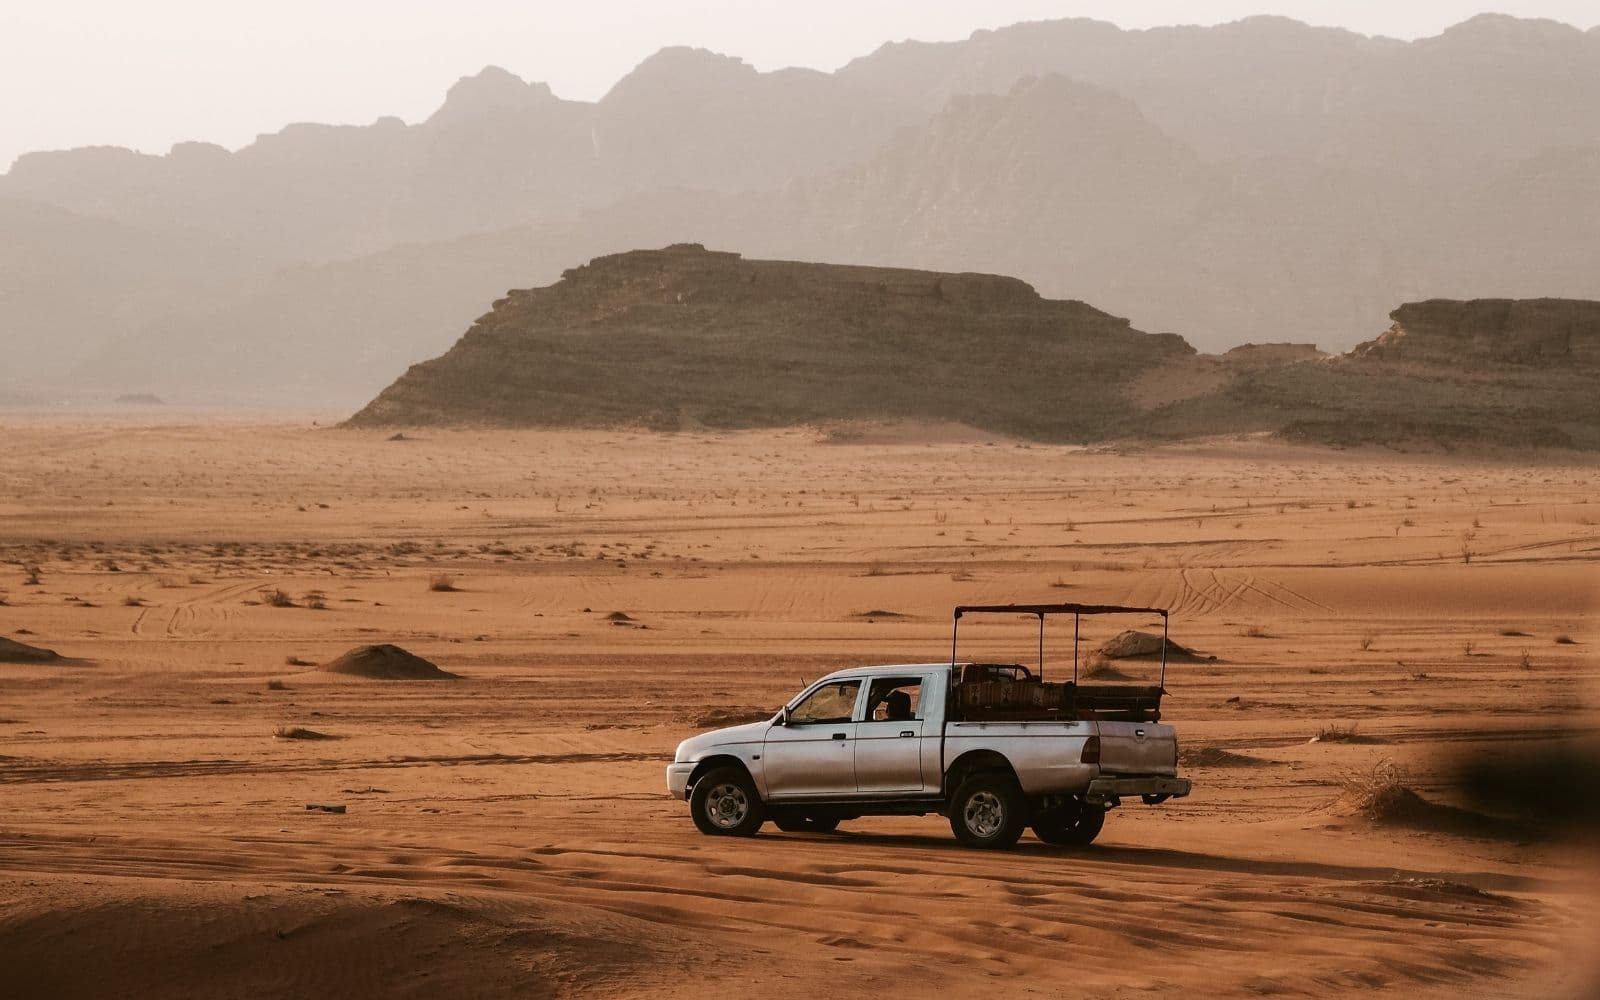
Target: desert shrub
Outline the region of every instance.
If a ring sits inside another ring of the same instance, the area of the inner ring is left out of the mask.
[[[290,655],[285,657],[285,664],[291,666],[302,667],[314,665],[309,661],[305,660],[295,655]],[[268,685],[270,689],[274,685],[278,685],[278,690],[283,687],[282,682],[278,681],[270,681]]]
[[[1257,638],[1269,638],[1270,635],[1265,626],[1257,624],[1247,625],[1240,633],[1243,637]]]
[[[319,610],[327,609],[327,601],[326,594],[319,590],[308,591],[303,597],[304,605],[307,609]]]
[[[285,608],[295,606],[291,595],[279,588],[265,592],[264,602],[273,607]]]
[[[266,687],[270,690],[281,691],[289,688],[282,680],[272,679],[266,682]]]
[[[1529,633],[1520,630],[1508,628],[1501,630],[1499,634],[1503,637],[1529,637]]]
[[[1524,670],[1532,670],[1533,666],[1529,650],[1525,648],[1521,652],[1519,660],[1519,669]]]
[[[869,577],[876,577],[888,575],[887,569],[879,561],[868,564],[862,575]]]
[[[1381,819],[1392,815],[1413,800],[1415,795],[1406,785],[1410,775],[1403,766],[1387,758],[1376,760],[1370,767],[1346,772],[1340,779],[1346,798],[1357,812],[1374,819]]]
[[[1359,646],[1362,651],[1366,651],[1370,649],[1376,640],[1376,635],[1372,633],[1365,633],[1359,640]]]
[[[143,602],[141,598],[135,595],[128,595],[123,598],[122,602],[124,606],[133,607],[139,607],[143,606]]]
[[[1570,635],[1562,634],[1556,636],[1553,641],[1557,644],[1564,645],[1573,645],[1577,643],[1575,641]]]
[[[1344,726],[1334,723],[1320,728],[1315,736],[1318,742],[1359,742],[1364,739],[1358,731],[1358,725],[1354,724]]]
[[[453,576],[445,573],[434,573],[428,579],[428,591],[433,592],[454,592],[459,589]]]
[[[24,583],[25,586],[37,586],[41,585],[41,579],[42,571],[40,567],[34,564],[30,564],[24,567],[24,572],[25,576]]]
[[[1475,640],[1468,639],[1463,641],[1463,654],[1466,656],[1472,656],[1476,646]]]
[[[1085,679],[1107,678],[1119,674],[1110,660],[1102,654],[1097,651],[1086,657],[1079,669],[1079,677]]]

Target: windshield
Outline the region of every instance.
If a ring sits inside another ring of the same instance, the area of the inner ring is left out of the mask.
[[[791,725],[847,722],[851,720],[861,683],[858,679],[825,684],[815,690],[790,710],[789,719]]]

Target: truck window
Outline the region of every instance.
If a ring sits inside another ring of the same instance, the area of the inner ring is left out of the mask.
[[[861,682],[857,679],[826,684],[814,691],[792,709],[789,716],[791,725],[822,723],[851,722]]]
[[[869,694],[866,718],[870,721],[907,721],[921,718],[920,709],[921,677],[903,677],[898,678],[880,678],[873,681]]]

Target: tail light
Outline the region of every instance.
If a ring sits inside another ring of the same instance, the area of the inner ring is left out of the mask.
[[[1099,764],[1101,757],[1101,741],[1099,735],[1092,735],[1087,738],[1082,749],[1081,762],[1085,764]]]

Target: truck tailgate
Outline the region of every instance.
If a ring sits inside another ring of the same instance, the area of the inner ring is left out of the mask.
[[[1159,775],[1170,776],[1176,774],[1176,733],[1171,726],[1154,723],[1102,721],[1096,723],[1101,743],[1100,767],[1103,774]]]

